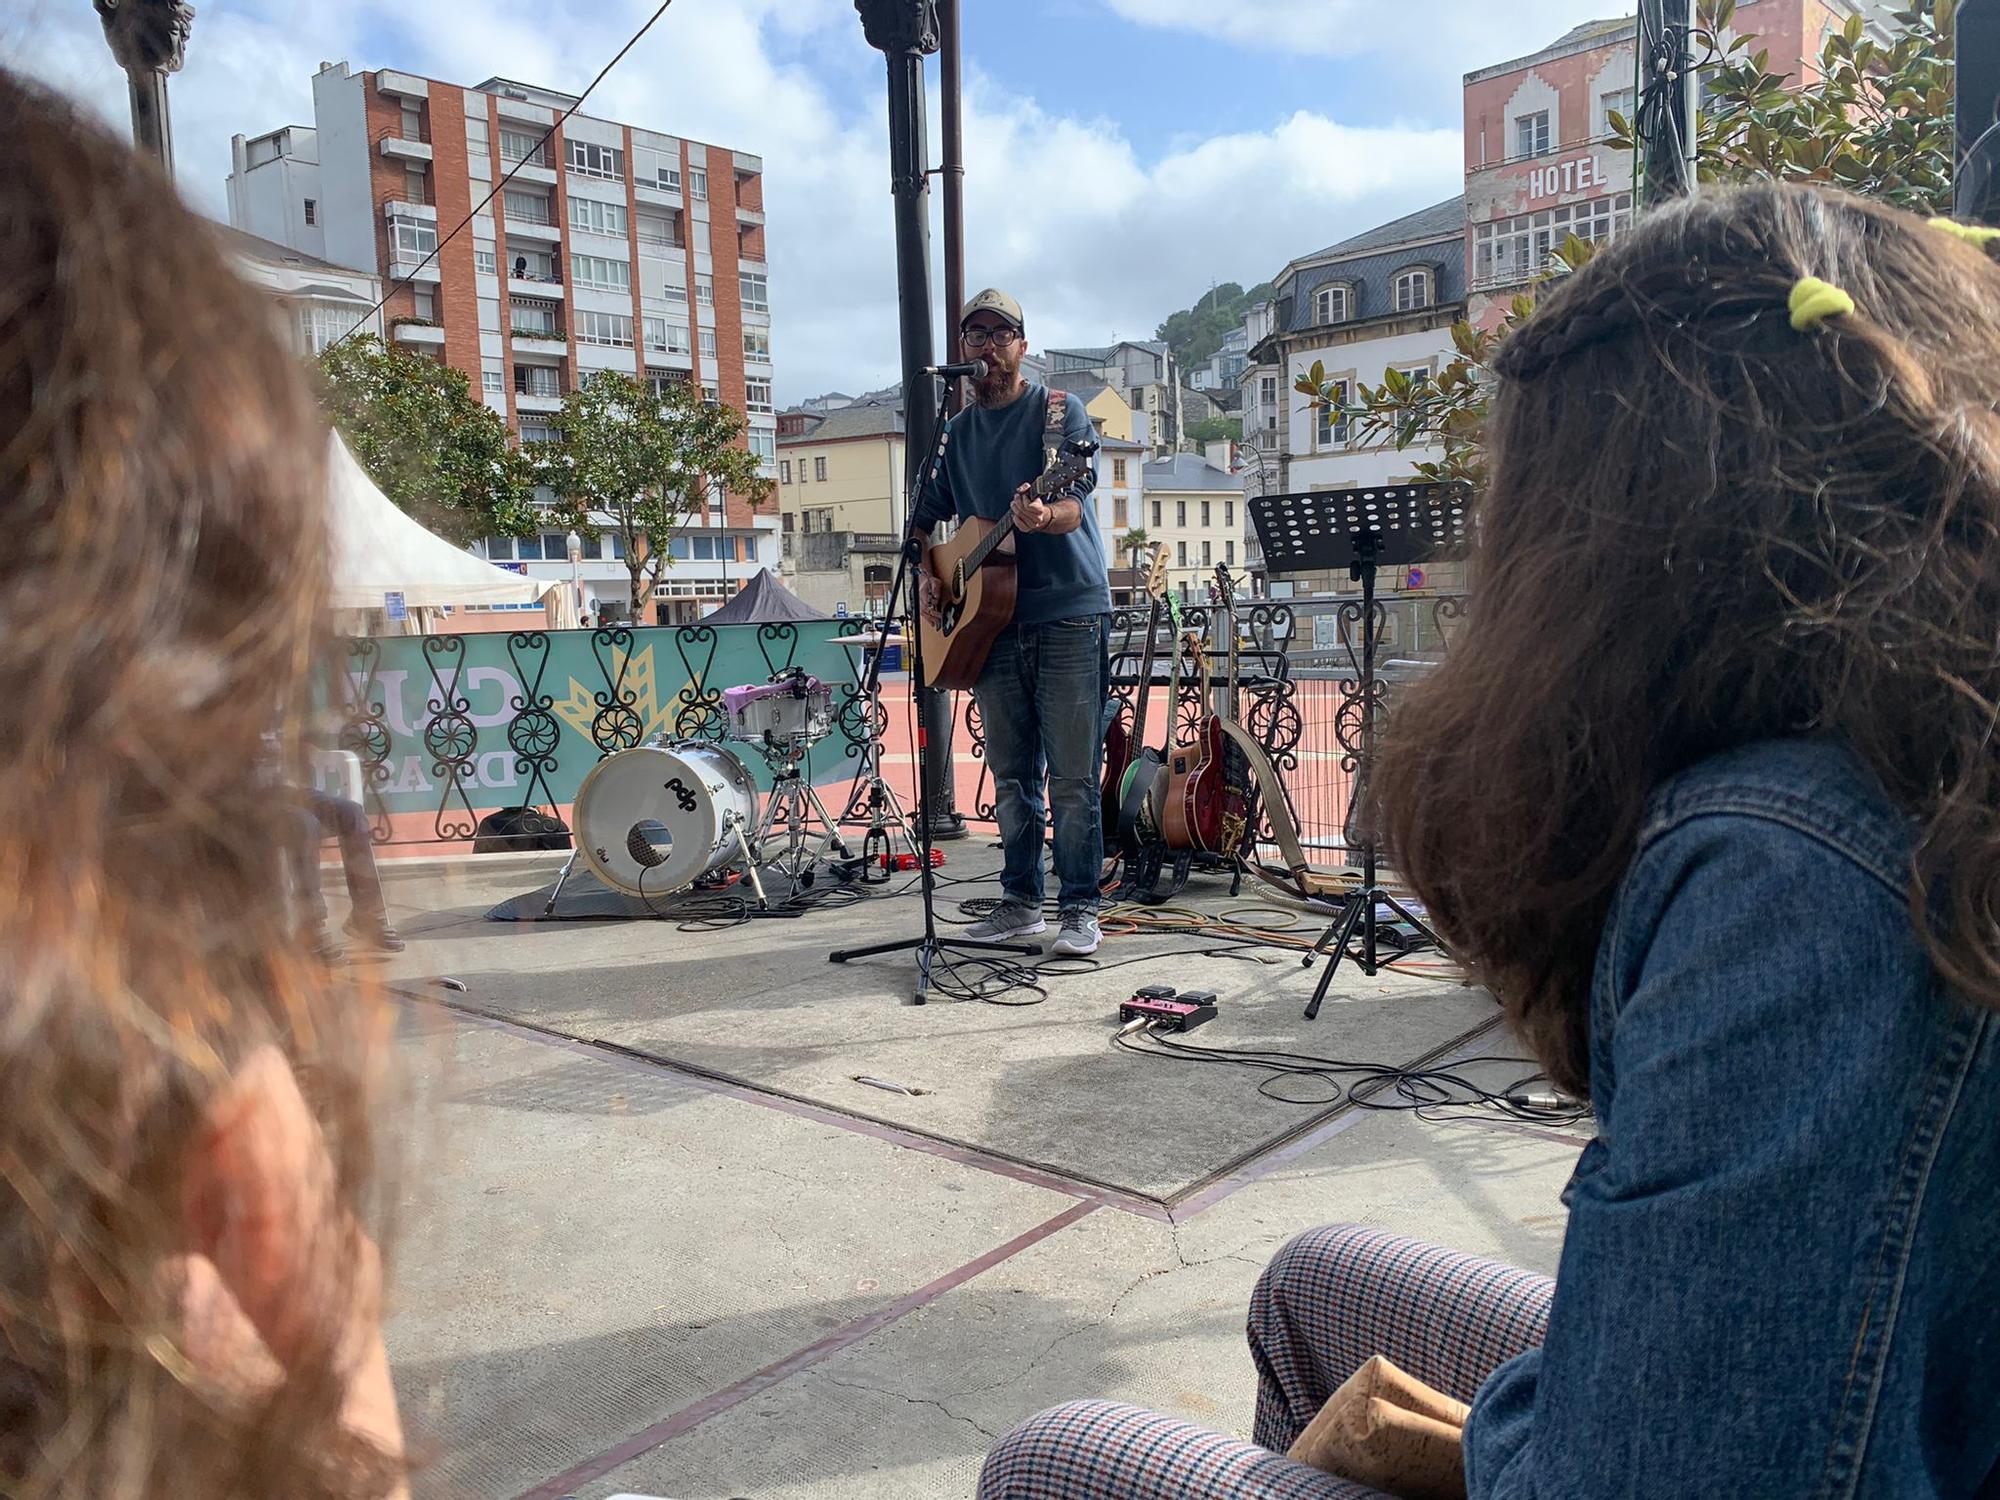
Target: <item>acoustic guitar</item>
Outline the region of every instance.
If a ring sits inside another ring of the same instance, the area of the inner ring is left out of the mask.
[[[940,622],[934,625],[917,610],[925,686],[938,689],[970,689],[977,681],[995,638],[1013,617],[1018,587],[1012,508],[998,521],[973,516],[960,522],[950,538],[927,549],[924,564],[938,583]],[[1036,500],[1060,496],[1090,472],[1092,458],[1100,445],[1090,440],[1066,440],[1045,470],[1028,487]]]
[[[1132,721],[1129,730],[1123,715],[1114,718],[1106,732],[1101,797],[1102,822],[1107,845],[1119,836],[1125,789],[1141,760],[1153,771],[1164,762],[1164,748],[1158,751],[1144,745],[1156,655],[1156,641],[1167,598],[1167,552],[1164,544],[1155,544],[1143,589],[1152,601]],[[1151,774],[1143,776],[1150,788]]]
[[[1225,738],[1213,702],[1213,687],[1209,680],[1207,660],[1197,640],[1193,647],[1198,681],[1202,684],[1205,712],[1199,719],[1193,736],[1186,744],[1176,745],[1168,757],[1162,802],[1161,833],[1167,848],[1178,851],[1221,852],[1223,841],[1223,758]]]

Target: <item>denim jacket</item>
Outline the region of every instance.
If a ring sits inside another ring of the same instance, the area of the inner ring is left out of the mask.
[[[1500,1367],[1480,1390],[1463,1436],[1471,1500],[1624,1496],[2000,1496],[2000,1015],[1953,1000],[1914,938],[1905,895],[1912,832],[1863,765],[1833,741],[1767,741],[1715,757],[1658,789],[1600,942],[1591,995],[1591,1091],[1601,1133],[1584,1151],[1564,1195],[1570,1217],[1545,1345]]]

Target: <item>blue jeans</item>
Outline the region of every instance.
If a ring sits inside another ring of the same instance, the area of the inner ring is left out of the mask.
[[[997,812],[1005,855],[1001,889],[1007,899],[1039,912],[1044,898],[1042,789],[1045,775],[1054,826],[1054,863],[1062,911],[1097,909],[1103,855],[1099,787],[1105,710],[1109,694],[1108,640],[1104,616],[1092,615],[1005,629],[995,641],[974,691],[985,733],[985,756],[995,780]]]

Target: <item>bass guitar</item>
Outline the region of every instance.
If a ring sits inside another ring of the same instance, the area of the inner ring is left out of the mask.
[[[961,521],[950,538],[927,549],[924,564],[937,583],[940,620],[934,625],[917,610],[926,687],[941,689],[970,689],[977,681],[995,638],[1013,617],[1018,587],[1012,508],[997,521],[974,516]],[[1088,440],[1070,440],[1063,443],[1046,469],[1028,487],[1037,500],[1060,496],[1088,474],[1099,444]]]
[[[1155,545],[1143,589],[1152,601],[1133,714],[1129,730],[1123,716],[1115,717],[1105,735],[1103,776],[1101,786],[1101,813],[1107,847],[1118,838],[1125,821],[1121,816],[1127,785],[1142,779],[1150,789],[1152,774],[1164,761],[1164,749],[1156,751],[1144,744],[1156,657],[1156,642],[1167,599],[1167,550],[1163,543]],[[1148,770],[1142,775],[1139,770],[1142,761]]]

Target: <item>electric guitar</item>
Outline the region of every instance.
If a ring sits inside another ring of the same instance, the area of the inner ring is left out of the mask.
[[[1215,852],[1233,856],[1246,849],[1254,836],[1256,790],[1248,760],[1236,740],[1225,735],[1222,752],[1220,843]],[[1218,604],[1216,614],[1227,636],[1226,664],[1219,705],[1220,719],[1229,725],[1241,727],[1239,707],[1239,632],[1234,612],[1234,584],[1227,565],[1216,565]]]
[[[1122,716],[1115,718],[1105,734],[1104,771],[1101,786],[1101,812],[1107,845],[1119,836],[1125,821],[1121,816],[1126,786],[1142,759],[1154,770],[1164,761],[1164,751],[1155,752],[1144,744],[1156,657],[1156,640],[1167,597],[1167,553],[1164,544],[1156,544],[1143,588],[1152,601],[1131,726],[1129,730]],[[1150,773],[1142,778],[1150,786]]]
[[[937,582],[940,622],[934,626],[919,609],[916,615],[927,688],[970,689],[977,681],[995,638],[1013,617],[1018,587],[1012,508],[998,521],[973,516],[960,522],[950,539],[927,548],[925,566]],[[1048,466],[1029,486],[1033,499],[1062,496],[1091,470],[1091,461],[1100,445],[1090,440],[1066,440]]]

